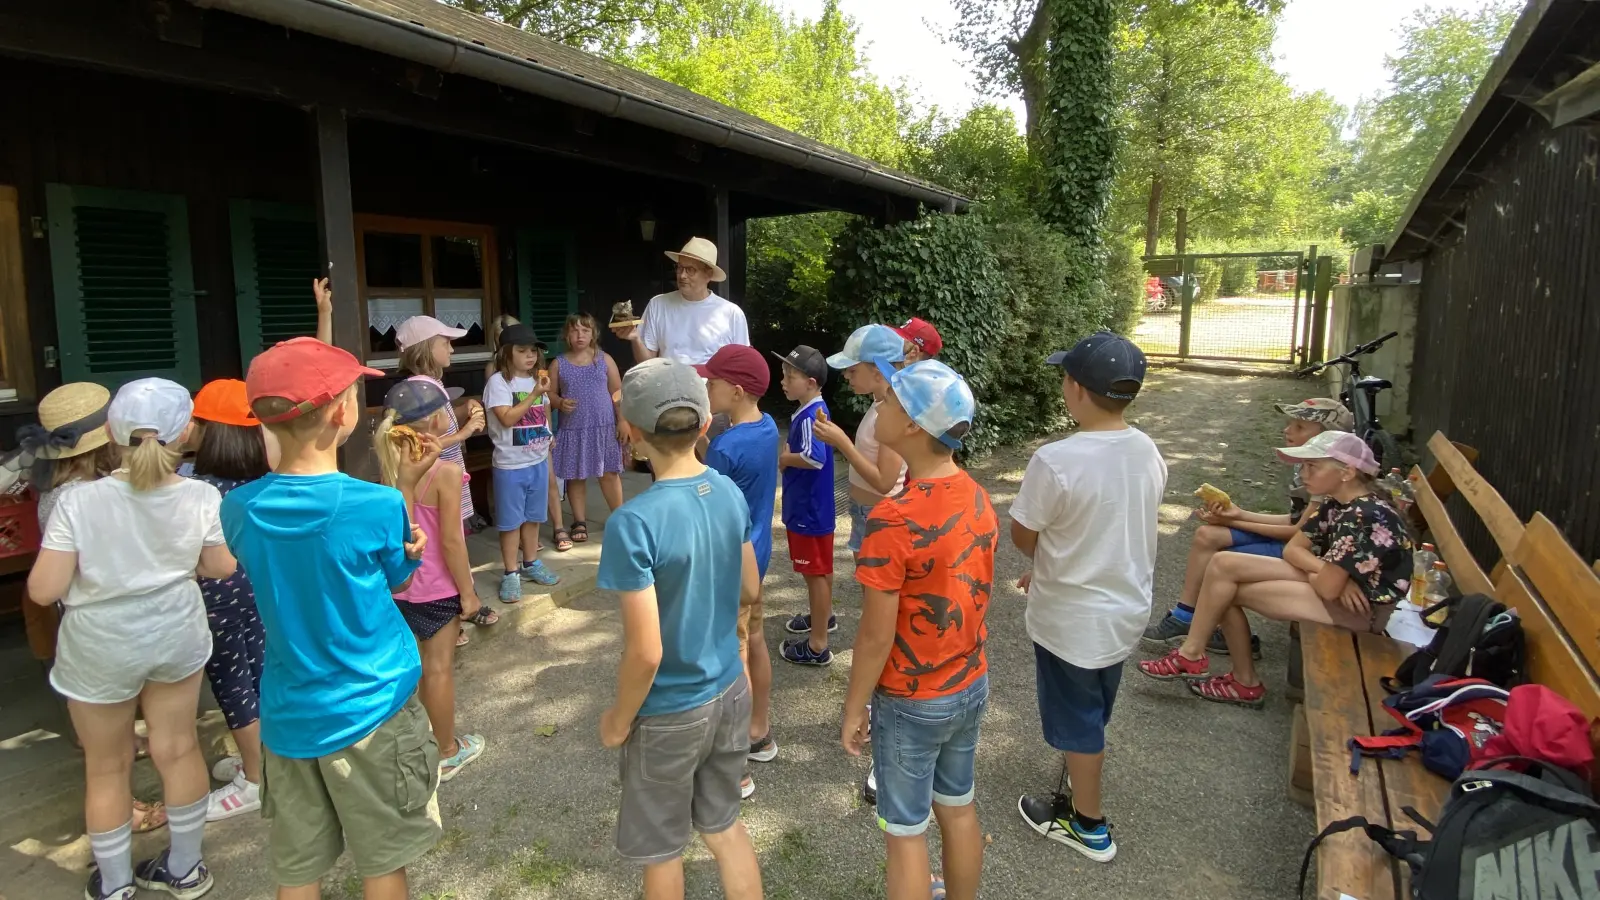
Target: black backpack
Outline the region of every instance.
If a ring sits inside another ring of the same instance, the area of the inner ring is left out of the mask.
[[[1299,888],[1302,898],[1314,850],[1326,837],[1360,828],[1389,854],[1409,865],[1412,900],[1544,900],[1548,898],[1589,898],[1600,894],[1600,854],[1594,849],[1600,825],[1600,808],[1583,779],[1562,768],[1519,757],[1495,759],[1489,766],[1526,763],[1528,774],[1490,767],[1465,772],[1453,785],[1436,826],[1408,806],[1403,812],[1432,833],[1432,840],[1420,840],[1414,831],[1397,832],[1356,817],[1329,824],[1312,842],[1302,863]]]
[[[1415,652],[1400,664],[1393,678],[1383,678],[1380,683],[1391,693],[1414,688],[1433,675],[1481,678],[1508,689],[1525,681],[1525,640],[1520,619],[1503,604],[1482,593],[1448,599],[1423,610],[1420,614],[1425,617],[1441,609],[1450,608],[1451,612],[1444,625],[1439,627],[1428,647]]]

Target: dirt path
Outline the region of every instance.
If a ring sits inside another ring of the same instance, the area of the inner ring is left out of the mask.
[[[1060,765],[1039,736],[1031,647],[1023,626],[1023,599],[1013,586],[1023,558],[1003,540],[990,619],[991,705],[979,751],[978,799],[982,824],[990,839],[983,897],[1118,898],[1178,897],[1281,898],[1292,894],[1300,856],[1313,831],[1311,816],[1284,796],[1290,705],[1281,697],[1287,632],[1276,625],[1262,629],[1269,703],[1262,713],[1193,701],[1181,688],[1127,675],[1110,732],[1106,800],[1121,852],[1113,864],[1099,866],[1026,830],[1015,810],[1017,794],[1053,787]],[[638,897],[638,875],[611,851],[617,788],[615,755],[599,748],[595,726],[612,693],[619,632],[612,596],[597,592],[516,632],[477,635],[475,652],[463,654],[459,672],[460,722],[488,737],[486,758],[441,790],[446,838],[414,871],[412,896],[421,900],[511,900],[515,898],[609,899]],[[838,723],[860,603],[840,532],[837,662],[830,670],[800,669],[777,661],[774,699],[778,760],[755,768],[759,791],[744,811],[762,859],[768,897],[776,900],[867,900],[882,897],[882,838],[858,794],[867,761],[848,758],[838,746]],[[1286,473],[1267,453],[1282,423],[1270,403],[1303,399],[1305,387],[1292,382],[1165,371],[1153,376],[1131,417],[1157,440],[1170,465],[1169,495],[1161,514],[1156,615],[1177,595],[1192,527],[1190,491],[1207,479],[1230,491],[1244,506],[1282,511]],[[33,900],[80,897],[86,854],[78,843],[54,847],[39,842],[0,851],[0,895]],[[219,884],[214,896],[231,900],[267,900],[273,893],[265,867],[264,824],[248,817],[209,827],[206,855]],[[776,648],[785,617],[804,608],[803,588],[780,550],[768,578],[766,639]],[[1003,516],[1035,445],[1007,449],[974,467]],[[689,897],[720,897],[713,863],[698,844],[689,856]],[[324,885],[328,900],[359,898],[359,882],[345,863]],[[166,840],[162,834],[138,839],[136,853],[153,854]]]

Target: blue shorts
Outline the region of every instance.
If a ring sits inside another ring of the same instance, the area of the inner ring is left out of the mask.
[[[1035,643],[1037,696],[1045,740],[1053,749],[1064,752],[1091,755],[1103,752],[1105,745],[1105,728],[1109,721],[1122,676],[1123,662],[1099,669],[1080,668],[1055,656],[1047,649]]]
[[[493,469],[494,507],[496,528],[500,531],[514,531],[526,523],[544,523],[548,517],[549,460],[534,465],[516,469]]]
[[[848,504],[851,521],[851,530],[848,547],[852,553],[859,553],[864,539],[866,528],[866,519],[872,508],[871,506],[861,505],[850,499]]]
[[[1228,528],[1232,542],[1227,549],[1234,552],[1281,559],[1286,546],[1284,542],[1278,541],[1253,532],[1234,528]]]
[[[988,703],[988,678],[984,674],[963,690],[947,696],[917,701],[875,693],[871,711],[871,732],[879,827],[892,836],[915,836],[926,832],[934,803],[949,807],[970,805],[975,797],[975,759],[981,720]]]

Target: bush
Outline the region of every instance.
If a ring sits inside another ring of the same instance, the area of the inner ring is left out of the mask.
[[[1116,239],[1108,238],[1106,243],[1107,253],[1104,282],[1105,296],[1097,327],[1104,327],[1125,335],[1131,335],[1144,311],[1145,283],[1147,277],[1142,258],[1142,242],[1131,238]]]

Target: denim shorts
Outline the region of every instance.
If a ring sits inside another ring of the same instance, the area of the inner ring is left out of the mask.
[[[1037,695],[1045,741],[1054,749],[1063,752],[1091,755],[1103,752],[1105,745],[1105,727],[1109,722],[1122,675],[1123,663],[1097,669],[1081,668],[1055,656],[1047,649],[1035,643]]]
[[[498,531],[514,531],[526,523],[544,523],[548,517],[549,463],[548,458],[534,465],[513,469],[493,468],[495,524]]]
[[[1240,553],[1282,559],[1285,543],[1253,532],[1229,527],[1231,543],[1227,550]]]
[[[873,506],[857,504],[854,500],[850,500],[848,505],[851,522],[851,530],[848,547],[852,553],[860,553],[866,530],[866,519]]]
[[[915,836],[926,832],[934,804],[950,807],[969,805],[974,801],[975,759],[981,721],[988,702],[988,680],[985,674],[960,691],[943,697],[916,700],[875,693],[871,713],[871,732],[879,827],[892,836]]]

